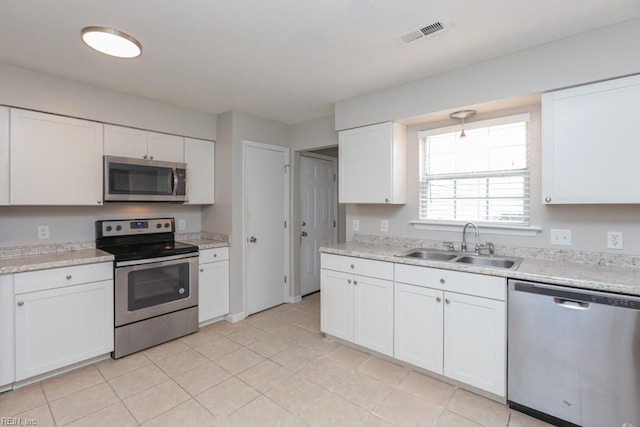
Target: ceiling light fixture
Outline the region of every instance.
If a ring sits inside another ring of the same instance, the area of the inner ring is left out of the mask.
[[[81,34],[82,40],[90,47],[102,53],[112,56],[123,58],[133,58],[139,56],[142,51],[142,46],[140,42],[133,37],[121,31],[112,28],[97,26],[90,26],[82,29]]]
[[[461,126],[462,132],[461,130],[460,138],[466,138],[466,135],[464,131],[464,122],[466,118],[476,115],[477,111],[475,110],[459,110],[461,111],[457,111],[450,114],[450,118],[457,119],[461,119]]]

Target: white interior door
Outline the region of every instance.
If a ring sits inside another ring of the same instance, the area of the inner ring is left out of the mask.
[[[337,187],[335,178],[336,168],[336,160],[325,159],[305,156],[301,156],[300,171],[300,198],[301,228],[300,242],[301,254],[300,259],[301,295],[306,295],[320,290],[320,254],[318,249],[323,246],[331,245],[337,242]]]
[[[286,278],[288,251],[285,223],[288,218],[288,156],[289,152],[287,148],[245,141],[245,246],[246,314],[249,315],[275,306],[284,302],[287,289]]]

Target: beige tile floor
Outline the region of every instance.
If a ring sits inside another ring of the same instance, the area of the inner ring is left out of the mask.
[[[510,410],[503,405],[399,366],[323,338],[319,331],[320,317],[319,294],[313,294],[297,304],[286,304],[252,316],[236,324],[221,322],[203,328],[197,333],[115,361],[109,360],[48,380],[0,395],[0,417],[16,417],[25,424],[29,420],[37,420],[39,426],[137,426],[365,426],[508,427],[536,427],[548,425]]]

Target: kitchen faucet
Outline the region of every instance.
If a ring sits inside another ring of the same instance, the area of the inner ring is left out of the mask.
[[[474,227],[475,229],[475,236],[478,237],[479,235],[479,230],[477,225],[473,222],[468,222],[470,223],[466,223],[463,229],[462,235],[461,252],[465,252],[467,251],[466,232],[468,226],[470,225]]]

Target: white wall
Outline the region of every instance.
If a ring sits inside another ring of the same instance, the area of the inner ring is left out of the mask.
[[[491,235],[482,231],[478,240],[482,242],[490,241],[497,244],[547,248],[567,249],[630,254],[640,254],[640,205],[542,205],[541,200],[541,128],[540,105],[536,104],[506,110],[482,113],[478,120],[527,112],[530,113],[530,170],[531,224],[542,227],[542,232],[533,237]],[[351,227],[352,219],[360,220],[360,233],[365,234],[398,236],[448,241],[454,241],[459,248],[462,227],[456,232],[416,230],[408,221],[418,219],[419,166],[418,161],[418,131],[447,126],[460,123],[452,121],[417,124],[408,128],[408,147],[407,180],[408,201],[407,205],[347,205],[347,239],[352,241],[353,233]],[[549,233],[551,228],[568,229],[572,230],[572,246],[551,246]],[[622,231],[624,236],[624,251],[606,249],[606,231]],[[383,218],[389,220],[389,233],[380,232],[380,222]],[[598,165],[594,165],[594,173],[598,173]],[[469,240],[475,242],[476,238],[472,236]]]
[[[0,104],[30,109],[188,136],[216,140],[216,115],[198,112],[112,91],[106,90],[44,74],[7,65],[0,64]],[[173,216],[187,221],[187,231],[201,231],[201,207],[151,203],[147,204],[107,203],[101,207],[0,207],[0,246],[95,240],[94,223],[96,219],[123,218],[134,216],[139,217]],[[50,225],[50,240],[37,240],[35,231],[38,225]]]
[[[344,129],[387,121],[395,121],[428,113],[501,99],[521,96],[640,72],[640,18],[600,29],[486,61],[402,85],[381,90],[337,102],[335,106],[335,130]]]
[[[216,144],[216,168],[220,162],[227,164],[220,170],[216,170],[216,204],[212,206],[203,208],[203,229],[225,233],[230,229],[230,289],[230,311],[231,315],[244,313],[244,241],[243,237],[244,221],[243,215],[244,205],[243,176],[244,172],[243,155],[243,141],[247,140],[251,141],[283,146],[288,146],[288,126],[282,123],[255,117],[243,113],[229,112],[220,115],[220,137]],[[223,203],[218,206],[218,194],[222,197]]]

